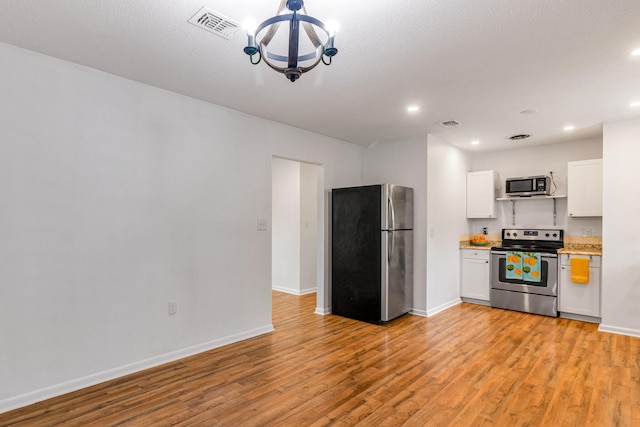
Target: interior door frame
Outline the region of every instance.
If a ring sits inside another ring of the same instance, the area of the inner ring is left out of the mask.
[[[331,313],[330,300],[331,302],[330,285],[327,279],[330,275],[328,274],[330,267],[325,261],[329,259],[329,248],[330,236],[326,233],[329,228],[327,222],[329,217],[327,209],[329,208],[330,191],[325,191],[325,170],[323,165],[315,162],[282,156],[272,155],[272,158],[275,158],[313,165],[317,167],[317,196],[316,205],[317,213],[316,217],[317,222],[316,261],[316,305],[315,314],[326,315]],[[273,229],[270,228],[271,240],[273,242]],[[273,257],[273,253],[271,249],[271,257]]]

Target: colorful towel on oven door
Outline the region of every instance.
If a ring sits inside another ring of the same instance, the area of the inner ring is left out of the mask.
[[[523,272],[523,280],[531,282],[541,282],[541,257],[540,253],[534,252],[523,252],[523,256],[522,260],[523,264],[522,270]]]
[[[513,279],[534,282],[541,282],[541,267],[540,253],[534,252],[530,252],[508,251],[505,265],[506,273],[506,279]]]
[[[507,257],[505,266],[506,272],[506,279],[512,279],[521,280],[523,279],[522,272],[522,253],[514,251],[507,251]]]

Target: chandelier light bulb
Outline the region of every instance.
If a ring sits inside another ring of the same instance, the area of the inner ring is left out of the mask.
[[[247,35],[255,36],[255,32],[257,28],[258,24],[256,20],[252,18],[248,18],[244,20],[243,25],[243,29],[246,31]]]
[[[331,37],[335,36],[335,35],[339,29],[339,25],[337,21],[333,20],[329,20],[326,25],[326,28],[329,33],[329,34]]]

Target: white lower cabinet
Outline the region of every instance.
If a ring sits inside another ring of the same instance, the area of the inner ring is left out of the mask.
[[[486,302],[490,302],[490,250],[461,249],[461,297]]]
[[[600,302],[601,297],[600,274],[600,270],[601,256],[572,255],[562,254],[560,261],[559,306],[559,310],[562,314],[566,313],[599,318],[601,317]],[[570,258],[590,258],[589,267],[589,282],[586,284],[574,283],[571,279],[571,267]]]

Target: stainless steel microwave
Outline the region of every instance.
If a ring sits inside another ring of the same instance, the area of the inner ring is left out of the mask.
[[[539,175],[541,176],[519,177],[506,179],[505,192],[506,196],[511,197],[527,197],[537,195],[550,195],[550,186],[551,180],[549,176]]]

